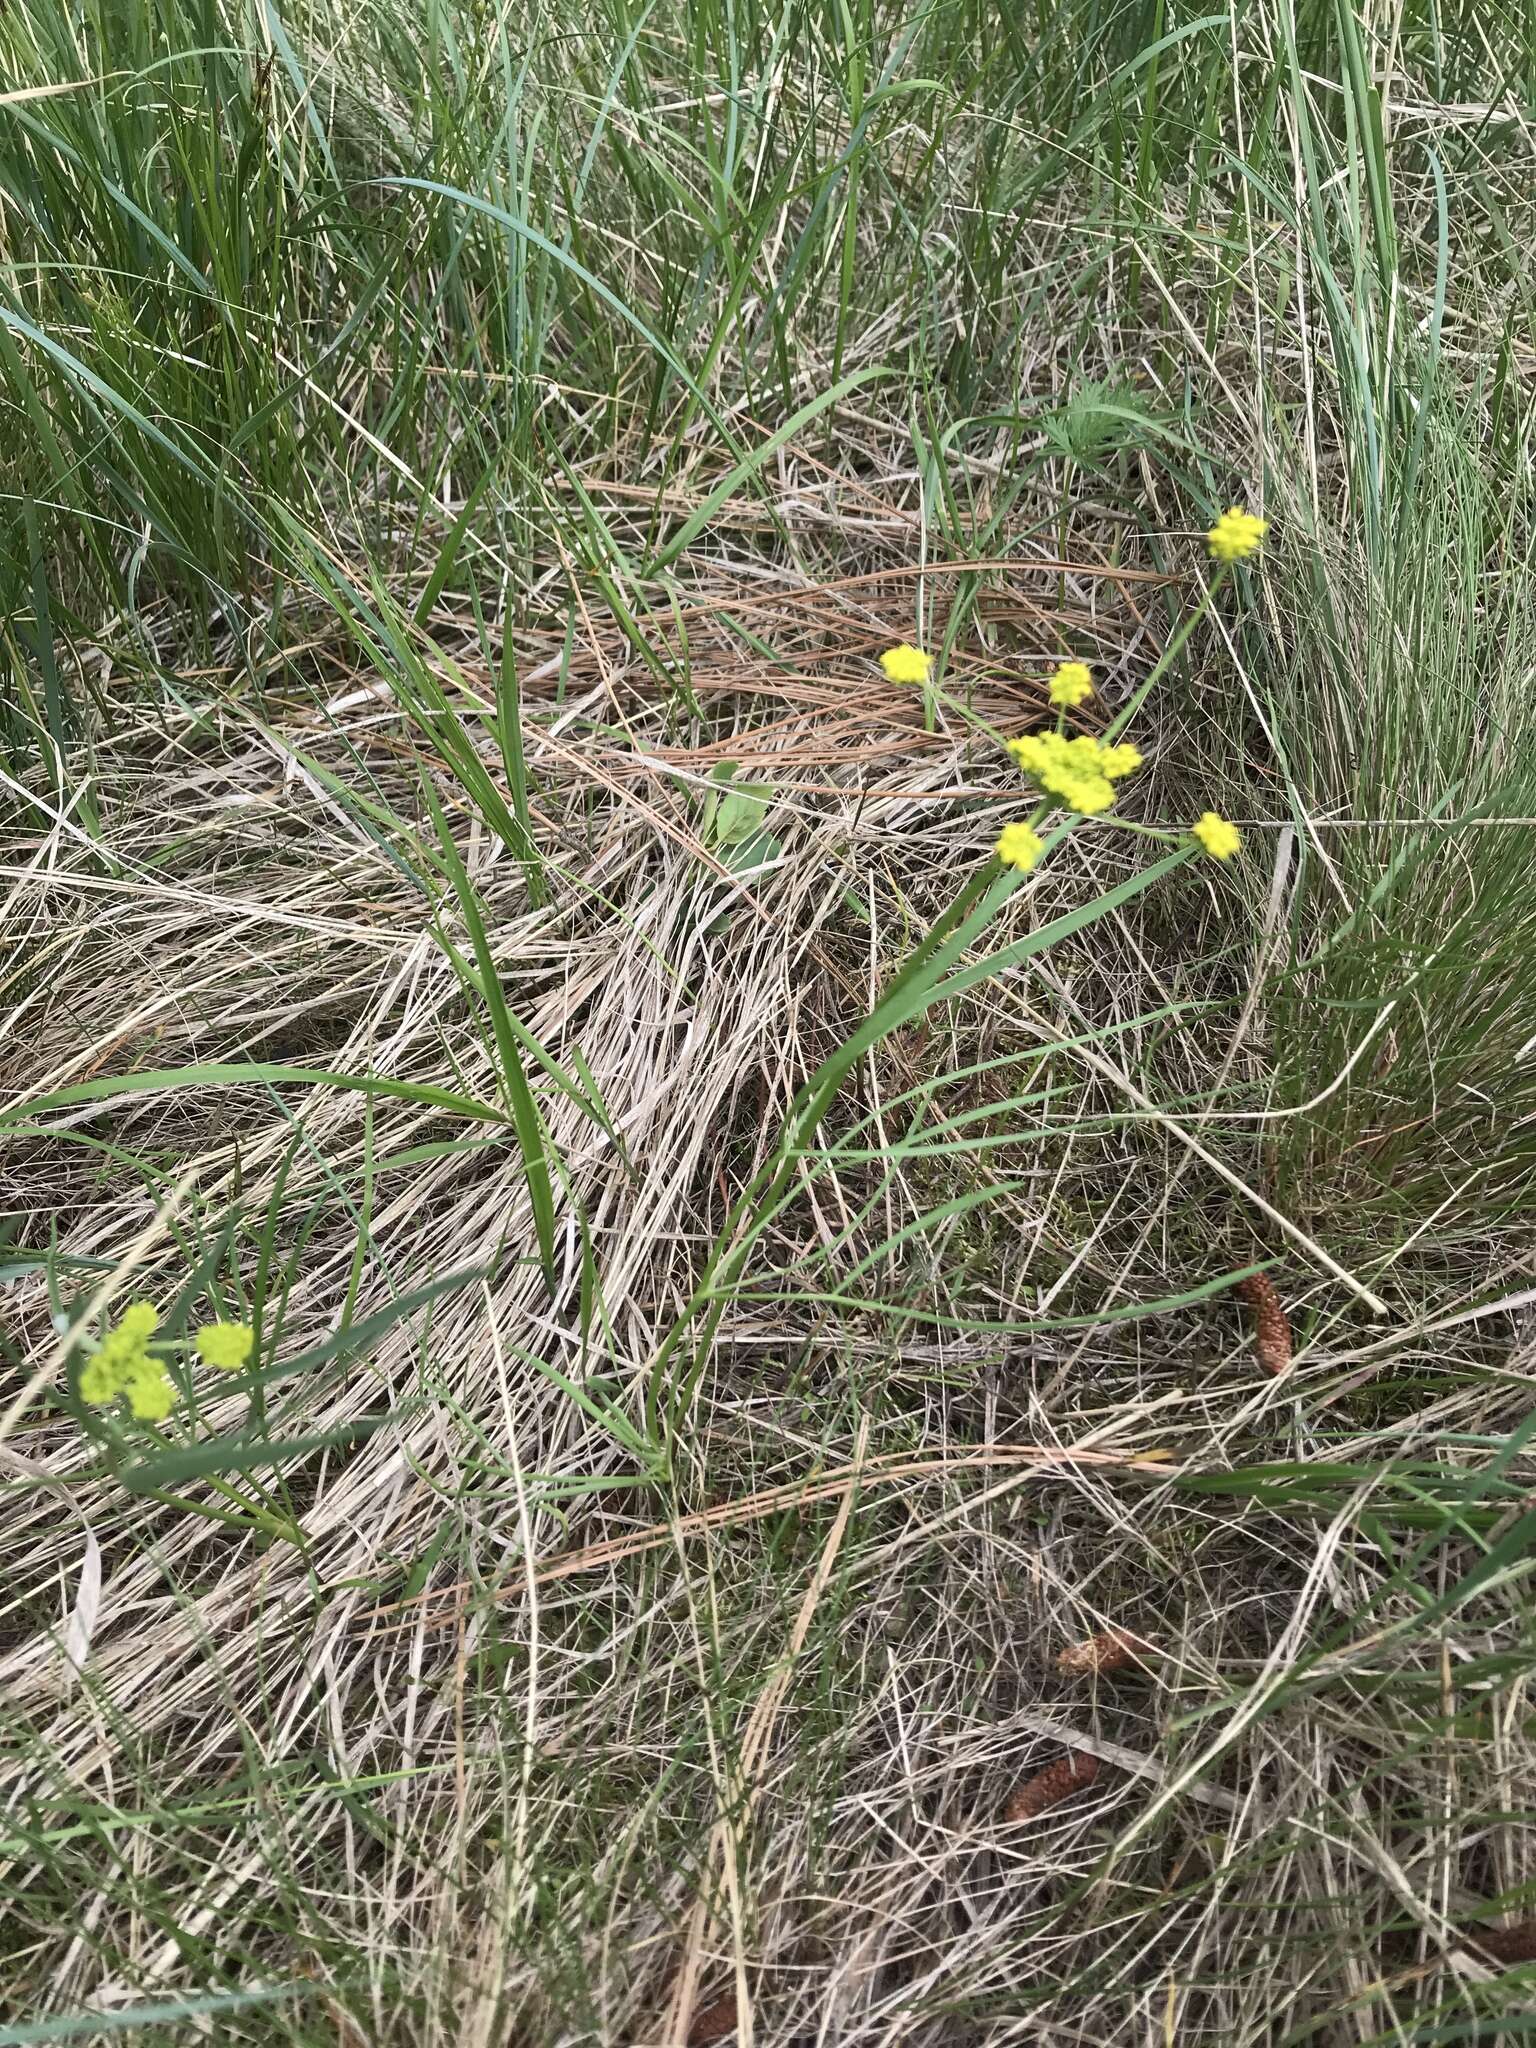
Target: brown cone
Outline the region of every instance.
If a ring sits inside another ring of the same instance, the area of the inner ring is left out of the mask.
[[[1465,1937],[1502,1963],[1513,1964],[1536,1960],[1536,1920],[1528,1919],[1496,1928],[1482,1926],[1465,1929]]]
[[[1063,1648],[1056,1659],[1057,1672],[1064,1678],[1079,1678],[1106,1675],[1135,1662],[1139,1653],[1146,1653],[1148,1646],[1128,1632],[1120,1629],[1111,1629],[1094,1635],[1084,1641]]]
[[[738,2008],[737,1993],[733,1990],[712,2001],[709,2005],[696,2009],[688,2033],[689,2048],[713,2048],[713,2044],[726,2040],[738,2025]]]
[[[1004,1821],[1011,1824],[1033,1819],[1094,1781],[1100,1769],[1098,1757],[1082,1752],[1072,1752],[1024,1781],[1015,1792],[1004,1811]]]
[[[1292,1332],[1274,1284],[1267,1274],[1254,1274],[1246,1277],[1238,1283],[1236,1291],[1252,1310],[1255,1354],[1262,1366],[1278,1376],[1288,1369],[1292,1356]]]

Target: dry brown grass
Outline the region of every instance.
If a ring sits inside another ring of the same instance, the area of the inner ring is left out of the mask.
[[[437,775],[515,1013],[559,1062],[580,1050],[623,1151],[551,1086],[540,1102],[565,1185],[554,1299],[532,1263],[526,1190],[511,1146],[421,1104],[316,1087],[187,1088],[44,1113],[12,1150],[15,1199],[55,1227],[61,1270],[113,1297],[164,1296],[229,1219],[247,1276],[268,1214],[284,1304],[280,1356],[332,1330],[358,1263],[362,1307],[453,1269],[479,1276],[360,1357],[274,1389],[271,1434],[334,1429],[390,1407],[389,1428],[295,1462],[289,1482],[309,1551],[258,1545],[98,1475],[71,1420],[33,1405],[14,1428],[4,1684],[15,1755],[10,1856],[23,2007],[106,2006],[203,1982],[216,1955],[249,1982],[322,1981],[368,2041],[681,2043],[741,1992],[742,2038],[775,2043],[1122,2039],[1134,2013],[1255,2042],[1364,1990],[1411,2011],[1451,1951],[1449,1882],[1503,1889],[1523,1876],[1523,1837],[1479,1820],[1524,1771],[1524,1735],[1506,1718],[1449,1789],[1437,1734],[1472,1646],[1393,1636],[1415,1595],[1401,1584],[1320,1685],[1306,1674],[1329,1617],[1365,1611],[1389,1571],[1352,1512],[1307,1514],[1179,1492],[1188,1477],[1319,1443],[1310,1413],[1253,1368],[1229,1301],[1131,1323],[1030,1331],[1052,1309],[1142,1301],[1242,1265],[1269,1226],[1168,1137],[1137,1149],[1138,1113],[1099,1068],[1049,1049],[1087,1011],[1165,1102],[1223,1057],[1198,1014],[1167,1045],[1133,1019],[1175,995],[1221,992],[1225,968],[1198,969],[1226,914],[1208,887],[1147,910],[1034,986],[1008,981],[872,1056],[843,1109],[886,1135],[888,1172],[825,1149],[774,1224],[725,1319],[665,1482],[640,1476],[627,1441],[534,1361],[636,1422],[647,1368],[799,1083],[989,844],[1011,780],[976,721],[1016,728],[1062,643],[1095,654],[1112,704],[1157,647],[1159,587],[1088,565],[1019,562],[989,573],[932,719],[872,663],[925,598],[935,643],[959,572],[892,564],[811,584],[699,566],[679,620],[653,620],[656,673],[588,589],[548,582],[548,623],[520,629],[531,816],[554,900],[533,906],[520,867]],[[18,1101],[94,1076],[262,1058],[495,1094],[490,1051],[409,873],[426,748],[386,684],[317,643],[311,685],[255,700],[232,663],[188,679],[186,709],[132,709],[99,739],[100,844],[67,817],[11,851],[5,912],[23,970],[2,1056]],[[937,1080],[951,1109],[1015,1092],[1019,1074],[1062,1084],[1029,1148],[980,1156],[997,1189],[992,1228],[898,1233],[936,1201],[932,1164],[905,1158],[893,1096]],[[700,835],[700,795],[721,759],[774,782],[775,861],[738,880]],[[1083,1690],[1051,1670],[1063,1633],[1142,1630],[1164,1650],[1142,1685]],[[1134,853],[1109,832],[1073,842],[1009,910],[1021,927],[1120,874]],[[1066,1747],[1109,1766],[1094,1793],[1015,1835],[999,1825],[1008,1789]],[[468,623],[445,608],[425,638],[470,725],[490,682]],[[48,1369],[58,1341],[40,1272],[6,1301],[25,1370]],[[910,1325],[827,1289],[873,1251],[880,1295],[920,1311]],[[75,1602],[90,1645],[83,1681],[60,1651],[60,1614]],[[1358,1691],[1405,1684],[1393,1717],[1356,1717]],[[579,1203],[602,1286],[583,1323]],[[1296,1362],[1316,1393],[1332,1385],[1327,1344]],[[239,1426],[244,1401],[214,1398],[202,1427]],[[1464,1427],[1497,1404],[1484,1381],[1456,1410]],[[1379,1929],[1408,1911],[1418,1947]]]

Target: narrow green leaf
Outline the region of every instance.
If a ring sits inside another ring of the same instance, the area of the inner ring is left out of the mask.
[[[518,1039],[494,961],[479,902],[429,780],[424,780],[422,789],[436,825],[443,862],[468,927],[478,969],[478,986],[489,1011],[503,1086],[517,1133],[542,1266],[551,1291],[556,1285],[554,1240],[556,1223],[548,1139],[523,1066]]]
[[[121,1475],[123,1483],[133,1492],[152,1493],[197,1477],[215,1474],[241,1473],[281,1466],[317,1450],[332,1448],[362,1440],[409,1411],[404,1405],[322,1431],[283,1438],[224,1436],[125,1467]]]
[[[62,2016],[51,2019],[0,2027],[0,2048],[24,2048],[46,2042],[99,2040],[104,2035],[166,2025],[185,2026],[210,2015],[254,2008],[316,1992],[316,1985],[304,1981],[248,1991],[194,1994],[178,1999]]]

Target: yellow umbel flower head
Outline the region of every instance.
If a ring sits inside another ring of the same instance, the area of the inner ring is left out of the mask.
[[[1043,851],[1043,842],[1027,824],[1011,823],[1003,828],[995,847],[996,858],[1005,866],[1028,872],[1036,866]]]
[[[158,1325],[158,1314],[152,1302],[139,1301],[129,1304],[118,1321],[106,1334],[80,1373],[79,1388],[82,1399],[94,1406],[105,1406],[120,1395],[125,1396],[132,1414],[139,1420],[160,1421],[170,1414],[179,1394],[163,1363],[149,1355],[147,1344]]]
[[[1193,835],[1211,857],[1225,862],[1239,851],[1242,836],[1235,826],[1213,811],[1206,811],[1192,828]]]
[[[245,1365],[250,1357],[253,1344],[253,1332],[250,1326],[219,1321],[199,1327],[195,1333],[195,1342],[198,1353],[205,1363],[219,1371],[234,1371]]]
[[[1083,815],[1097,815],[1109,809],[1114,802],[1114,790],[1108,779],[1096,774],[1076,776],[1068,774],[1057,778],[1049,786],[1067,807]]]
[[[177,1400],[177,1389],[162,1364],[146,1358],[141,1365],[128,1379],[124,1389],[131,1413],[138,1420],[161,1421],[169,1415]]]
[[[1079,662],[1062,662],[1056,669],[1049,683],[1049,700],[1055,706],[1068,708],[1080,705],[1093,694],[1091,672],[1087,665]]]
[[[1268,521],[1248,513],[1240,506],[1233,506],[1223,513],[1206,535],[1212,556],[1225,563],[1235,563],[1248,557],[1258,549],[1268,529]]]
[[[1142,764],[1142,757],[1138,749],[1128,741],[1100,746],[1098,757],[1098,771],[1111,781],[1117,780],[1137,770]]]
[[[894,683],[920,684],[928,681],[933,665],[933,657],[919,648],[904,643],[887,650],[879,657],[881,666],[887,679]]]
[[[133,1378],[147,1369],[159,1370],[148,1357],[146,1346],[158,1323],[158,1314],[152,1302],[140,1301],[129,1304],[116,1324],[105,1333],[94,1354],[81,1371],[79,1386],[82,1399],[93,1406],[105,1406],[128,1387]]]
[[[91,1406],[104,1406],[115,1398],[120,1389],[120,1373],[115,1361],[104,1355],[104,1346],[82,1368],[79,1383],[80,1397]]]
[[[1114,801],[1113,783],[1140,765],[1140,753],[1127,743],[1108,745],[1091,736],[1081,735],[1070,738],[1050,731],[1028,735],[1008,742],[1008,750],[1021,770],[1071,809],[1090,816],[1108,809]]]

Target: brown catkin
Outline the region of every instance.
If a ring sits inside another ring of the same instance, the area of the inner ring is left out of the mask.
[[[1145,1653],[1149,1647],[1129,1632],[1119,1629],[1111,1629],[1096,1634],[1085,1640],[1062,1649],[1056,1660],[1056,1670],[1064,1679],[1106,1675],[1135,1662],[1139,1653]]]
[[[1016,1823],[1033,1819],[1094,1781],[1100,1769],[1098,1758],[1088,1753],[1073,1752],[1024,1781],[1015,1792],[1004,1811],[1004,1822]]]
[[[724,2041],[736,2030],[738,2023],[738,2003],[736,1991],[730,1991],[706,2006],[696,2009],[687,2036],[689,2048],[714,2048],[714,2044]]]
[[[1292,1331],[1274,1284],[1267,1274],[1253,1274],[1238,1283],[1237,1292],[1253,1312],[1254,1352],[1262,1366],[1275,1375],[1283,1374],[1290,1366],[1292,1355]]]
[[[1514,1964],[1536,1960],[1536,1920],[1527,1919],[1498,1927],[1479,1926],[1465,1929],[1465,1937],[1503,1964]]]

